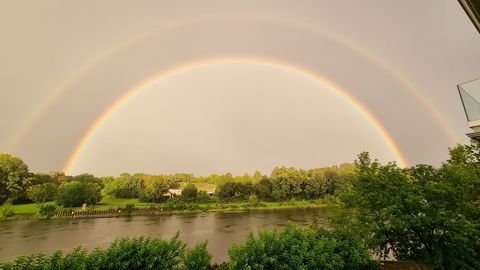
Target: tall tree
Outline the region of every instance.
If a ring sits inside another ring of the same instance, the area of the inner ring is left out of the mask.
[[[402,259],[429,262],[435,265],[435,269],[480,269],[480,166],[478,166],[479,148],[477,144],[469,146],[458,146],[450,150],[450,159],[439,168],[427,165],[419,165],[406,169],[401,169],[394,163],[383,165],[375,160],[371,160],[367,153],[360,154],[356,164],[357,179],[353,182],[353,186],[342,193],[340,197],[344,203],[348,215],[338,215],[333,222],[338,228],[358,232],[370,247],[378,251],[383,258],[392,253],[398,259]]]
[[[26,191],[32,180],[32,175],[29,171],[28,166],[20,158],[13,156],[9,154],[0,153],[0,203],[2,203],[9,199],[13,201],[21,201],[26,199]]]

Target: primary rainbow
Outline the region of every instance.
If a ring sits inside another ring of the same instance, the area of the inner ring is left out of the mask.
[[[276,67],[293,72],[299,73],[318,82],[336,94],[350,103],[377,131],[382,137],[398,161],[400,166],[407,167],[408,163],[395,142],[392,137],[375,116],[362,104],[352,96],[343,88],[330,80],[320,75],[306,69],[276,60],[256,57],[219,57],[221,58],[203,59],[175,66],[145,79],[134,86],[108,106],[104,111],[91,125],[84,134],[65,164],[63,171],[69,174],[76,161],[95,133],[117,110],[154,83],[179,73],[203,66],[229,62],[245,63],[249,63]]]
[[[216,20],[227,18],[238,17],[238,15],[219,15],[215,16],[201,16],[184,21],[171,24],[139,36],[130,41],[101,53],[83,64],[80,68],[62,81],[58,85],[39,106],[35,108],[19,126],[19,127],[12,136],[6,150],[13,153],[16,149],[32,131],[35,122],[43,116],[53,104],[55,104],[70,87],[78,81],[86,74],[92,70],[95,66],[119,53],[131,48],[146,41],[162,31],[175,29],[192,25],[203,21]],[[411,81],[400,72],[369,50],[346,38],[324,30],[320,30],[308,23],[269,16],[264,16],[260,17],[249,15],[247,19],[272,23],[289,25],[321,37],[336,43],[350,50],[363,57],[370,63],[378,67],[398,83],[411,95],[416,98],[433,120],[446,134],[451,144],[455,144],[461,140],[451,127],[445,117],[427,97],[423,95],[419,88]]]

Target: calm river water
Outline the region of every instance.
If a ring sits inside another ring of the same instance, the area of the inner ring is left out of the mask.
[[[213,256],[212,262],[222,262],[228,260],[228,248],[234,243],[243,242],[249,233],[265,229],[272,229],[286,226],[289,222],[302,225],[310,224],[315,217],[319,223],[326,223],[326,209],[311,209],[263,210],[234,213],[208,213],[150,216],[143,216],[116,218],[37,220],[21,220],[0,222],[0,261],[11,260],[20,255],[28,255],[34,253],[41,252],[49,254],[58,249],[67,250],[80,246],[90,249],[97,247],[106,247],[118,237],[133,236],[152,236],[166,238],[170,238],[178,231],[182,240],[191,245],[199,241],[208,240],[208,248]]]

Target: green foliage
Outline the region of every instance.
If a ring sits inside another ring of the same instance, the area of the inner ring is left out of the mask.
[[[340,198],[345,208],[332,220],[339,230],[358,232],[370,247],[378,252],[380,256],[385,257],[391,252],[399,259],[432,263],[436,269],[480,269],[480,186],[479,145],[470,146],[458,146],[450,151],[450,159],[439,168],[426,165],[420,165],[407,169],[398,168],[393,162],[383,166],[377,160],[372,161],[367,153],[360,154],[356,162],[357,178],[352,187],[344,191]]]
[[[266,231],[260,232],[257,237],[249,235],[245,243],[231,247],[229,251],[230,259],[230,269],[325,269],[337,270],[366,269],[378,269],[378,266],[360,242],[349,236],[337,234],[321,230],[304,229],[295,226],[289,225],[285,230],[272,232]]]
[[[65,207],[76,207],[80,206],[85,203],[88,205],[95,204],[101,200],[100,187],[96,184],[88,182],[71,181],[60,185],[58,189],[56,201],[58,205]]]
[[[57,208],[55,205],[51,204],[41,204],[39,208],[39,214],[44,217],[49,218],[53,217]]]
[[[166,201],[165,206],[167,209],[174,210],[191,210],[189,211],[199,210],[200,208],[198,204],[193,202],[188,202],[179,198],[171,198]]]
[[[86,184],[86,183],[90,183],[95,184],[101,189],[103,188],[103,181],[99,178],[91,174],[86,173],[84,174],[76,175],[69,179],[71,181],[77,181]]]
[[[104,195],[110,195],[119,198],[138,198],[142,188],[142,178],[138,176],[132,176],[128,174],[123,174],[117,178],[109,177],[103,179],[104,187],[103,191],[102,191]]]
[[[125,211],[128,213],[132,213],[136,208],[135,209],[135,204],[126,204],[125,207]]]
[[[31,179],[31,183],[30,183],[32,186],[41,184],[50,183],[55,184],[55,182],[53,180],[51,175],[50,174],[40,173],[37,173],[33,174]]]
[[[218,186],[217,190],[217,194],[220,198],[225,199],[237,198],[246,199],[253,191],[253,186],[251,182],[244,183],[231,181],[228,181]]]
[[[220,198],[231,198],[236,196],[237,190],[237,183],[236,183],[232,181],[228,181],[218,187],[217,194]]]
[[[257,206],[259,203],[258,199],[256,195],[253,194],[249,196],[248,200],[248,204],[252,206]]]
[[[40,204],[45,203],[45,202],[54,200],[57,192],[57,187],[55,184],[51,183],[42,183],[44,184],[40,184],[29,187],[27,191],[27,195],[29,199],[38,204]]]
[[[13,202],[23,201],[26,200],[26,191],[32,180],[31,174],[29,171],[28,167],[20,158],[7,154],[0,153],[0,204],[4,202],[9,199]]]
[[[271,175],[271,179],[273,186],[273,191],[278,196],[273,196],[279,199],[283,199],[283,194],[286,197],[290,198],[294,196],[302,194],[302,189],[301,184],[304,179],[305,175],[303,171],[297,169],[292,167],[288,168],[284,167],[277,167],[273,169]]]
[[[168,191],[169,187],[171,183],[171,179],[169,177],[161,175],[156,175],[158,176],[148,176],[144,179],[143,186],[144,186],[143,191],[143,195],[147,201],[151,201],[156,202],[163,201],[165,198],[164,193],[165,195]]]
[[[141,237],[137,238],[125,238],[117,240],[105,249],[96,249],[89,253],[84,249],[78,248],[64,255],[59,250],[49,257],[43,254],[38,254],[20,257],[13,262],[0,264],[1,269],[9,270],[20,269],[24,270],[35,269],[75,270],[96,269],[115,270],[168,269],[179,270],[208,269],[211,257],[206,248],[206,242],[197,245],[191,249],[187,249],[177,234],[168,241],[162,239]]]
[[[197,194],[196,202],[202,203],[211,202],[212,200],[212,199],[208,193],[204,190],[199,190]]]
[[[198,190],[196,186],[194,184],[190,183],[183,188],[181,196],[185,199],[190,201],[194,201],[197,197]]]
[[[268,199],[272,198],[272,184],[269,178],[267,177],[262,177],[253,187],[253,191],[259,198],[264,199]]]
[[[5,201],[0,207],[0,218],[2,219],[6,219],[15,215],[15,213],[13,207],[13,206],[10,200]]]
[[[212,256],[209,253],[207,249],[207,243],[206,241],[196,245],[191,249],[186,251],[185,253],[184,264],[184,269],[187,270],[206,270],[210,269],[210,264]]]

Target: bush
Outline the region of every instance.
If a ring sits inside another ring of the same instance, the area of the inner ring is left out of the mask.
[[[295,226],[289,225],[285,230],[272,232],[266,231],[260,232],[257,237],[250,234],[245,243],[231,247],[229,251],[230,259],[229,265],[231,269],[310,269],[343,270],[351,269],[362,270],[369,270],[378,269],[378,264],[371,257],[368,252],[359,241],[347,236],[340,235],[322,230],[304,229]]]
[[[55,205],[51,204],[41,204],[39,210],[39,214],[44,217],[49,218],[53,217],[57,208]]]
[[[43,254],[37,254],[29,256],[23,256],[10,263],[0,263],[0,269],[10,270],[17,269],[55,269],[59,270],[82,269],[110,269],[114,270],[123,269],[183,269],[187,270],[194,269],[208,269],[211,257],[206,248],[206,242],[198,245],[191,249],[187,249],[184,243],[179,240],[178,234],[169,240],[165,240],[154,238],[128,238],[118,239],[107,248],[103,249],[98,248],[89,253],[84,248],[78,248],[64,255],[59,250],[49,257]]]
[[[15,213],[11,201],[7,200],[4,204],[0,206],[0,218],[5,219],[6,219],[15,215]]]
[[[201,209],[197,203],[186,202],[183,200],[179,198],[171,198],[165,203],[165,207],[170,210],[188,210],[193,211]]]
[[[210,269],[210,262],[212,257],[208,252],[207,247],[207,243],[205,240],[205,242],[195,245],[192,249],[187,251],[185,254],[185,260],[184,258],[185,265],[185,269],[188,270],[205,270]]]
[[[259,203],[258,199],[256,195],[250,195],[248,199],[248,204],[251,206],[257,206]]]
[[[129,213],[133,212],[136,208],[135,209],[135,204],[126,204],[125,209],[126,212]]]
[[[190,183],[186,185],[182,191],[182,198],[185,198],[186,200],[193,201],[197,198],[198,189],[197,188],[194,184]]]
[[[209,194],[205,191],[204,190],[200,190],[199,192],[198,190],[196,201],[199,202],[210,202],[212,199]]]
[[[85,183],[77,181],[73,181],[71,182],[65,183],[59,186],[56,200],[57,204],[66,207],[76,207],[81,206],[85,203],[88,205],[94,204],[101,200],[101,196],[100,192],[101,188],[96,184],[92,183]]]

